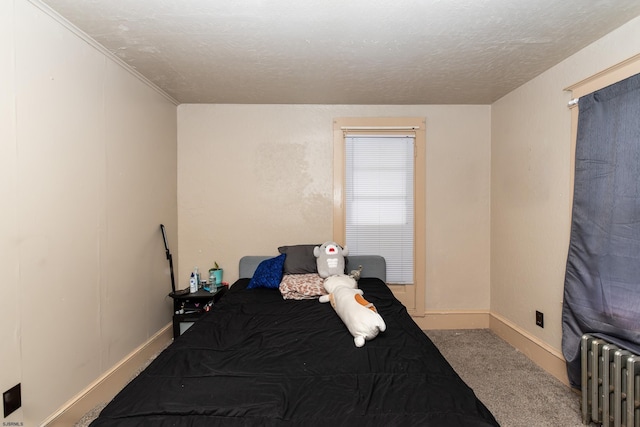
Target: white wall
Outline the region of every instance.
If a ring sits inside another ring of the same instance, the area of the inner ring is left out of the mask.
[[[572,96],[565,88],[640,52],[640,18],[636,18],[501,99],[492,105],[491,246],[491,310],[558,351],[561,349],[561,323],[565,265],[567,256],[571,210],[570,165],[570,112],[566,105]],[[535,309],[545,314],[545,329],[535,326]]]
[[[32,3],[20,0],[0,5],[0,63],[1,181],[0,241],[3,282],[0,296],[4,317],[0,331],[3,343],[0,391],[22,382],[22,409],[8,419],[35,426],[169,322],[172,310],[166,295],[170,290],[159,224],[165,222],[177,242],[176,105]]]
[[[426,212],[427,272],[426,310],[489,310],[490,106],[347,106],[325,105],[183,105],[178,107],[178,188],[180,283],[186,288],[190,269],[196,266],[207,271],[215,260],[225,269],[225,279],[231,283],[237,278],[239,257],[249,254],[277,254],[277,247],[284,244],[319,243],[332,239],[333,134],[332,125],[334,117],[426,116],[427,130],[427,207]]]
[[[19,258],[17,237],[15,232],[18,223],[17,154],[17,147],[15,137],[15,98],[14,100],[16,74],[14,64],[14,2],[0,2],[0,83],[0,135],[0,198],[2,205],[0,212],[0,270],[2,277],[0,284],[0,311],[2,318],[0,325],[0,340],[2,347],[0,354],[0,391],[2,392],[21,382],[22,374],[22,366],[20,362],[20,319],[23,308],[19,303],[20,291],[18,287],[20,273],[19,268]],[[22,420],[22,410],[18,411],[6,418],[7,421]]]

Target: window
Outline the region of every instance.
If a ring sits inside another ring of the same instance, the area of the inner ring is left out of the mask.
[[[413,182],[414,162],[414,136],[351,136],[347,135],[345,141],[346,145],[345,192],[346,238],[345,242],[352,254],[376,254],[385,257],[387,264],[387,280],[392,283],[404,284],[413,283],[413,256],[414,200]]]
[[[348,246],[350,254],[370,254],[383,256],[387,262],[387,282],[397,298],[406,306],[412,315],[423,316],[425,304],[425,198],[426,131],[424,118],[342,118],[334,120],[334,240],[340,244]]]

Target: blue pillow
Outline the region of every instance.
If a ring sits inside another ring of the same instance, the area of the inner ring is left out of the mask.
[[[284,253],[279,256],[262,261],[258,266],[246,289],[263,288],[278,289],[283,275],[283,269],[286,256]]]

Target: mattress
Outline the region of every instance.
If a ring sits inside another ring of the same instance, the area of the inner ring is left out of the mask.
[[[495,418],[457,374],[426,335],[418,327],[381,279],[360,278],[359,285],[368,301],[373,302],[388,328],[361,348],[355,347],[352,337],[330,304],[322,304],[315,300],[284,300],[277,289],[246,289],[249,279],[244,278],[237,281],[211,311],[178,338],[108,404],[91,426],[333,426],[498,426]]]

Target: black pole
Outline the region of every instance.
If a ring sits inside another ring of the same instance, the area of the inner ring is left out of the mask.
[[[166,234],[165,226],[161,223],[160,226],[162,232],[165,249],[166,255],[167,260],[169,261],[171,281],[172,291],[173,294],[177,293],[176,292],[174,274],[173,264],[172,260],[172,256],[169,249],[168,242]]]

